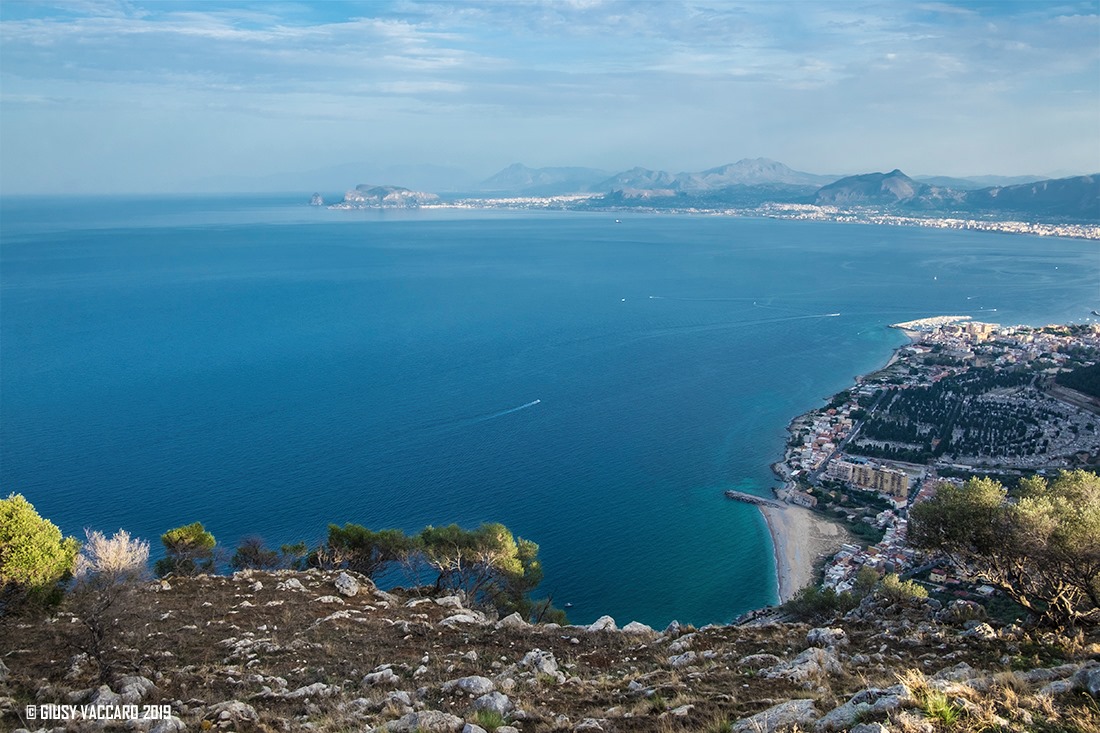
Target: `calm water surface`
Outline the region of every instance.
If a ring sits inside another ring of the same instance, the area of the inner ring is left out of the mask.
[[[1100,304],[1100,251],[1095,243],[965,232],[709,217],[579,214],[327,211],[277,199],[149,199],[58,202],[3,201],[0,261],[0,490],[21,492],[67,533],[123,528],[153,541],[168,528],[199,519],[227,546],[254,532],[272,543],[322,539],[328,521],[417,530],[426,524],[500,522],[541,544],[548,591],[582,623],[608,612],[622,622],[720,622],[776,599],[771,543],[756,509],[723,499],[725,487],[764,492],[775,483],[767,466],[781,455],[786,421],[884,362],[903,338],[887,324],[935,314],[964,314],[1003,323],[1081,320]]]

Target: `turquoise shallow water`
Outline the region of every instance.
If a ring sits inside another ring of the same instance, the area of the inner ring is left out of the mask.
[[[123,528],[151,540],[170,527],[200,519],[226,545],[254,532],[272,543],[321,539],[328,521],[417,529],[429,523],[501,521],[543,547],[548,591],[581,622],[608,612],[620,620],[716,622],[775,600],[771,543],[756,509],[723,499],[725,487],[764,492],[775,483],[767,466],[780,455],[787,421],[882,363],[903,339],[888,323],[955,312],[1001,322],[1051,322],[1085,318],[1100,302],[1100,252],[1095,243],[963,232],[706,217],[552,214],[525,213],[335,212],[275,199],[106,199],[69,202],[3,201],[0,270],[0,488],[21,492],[68,533]]]

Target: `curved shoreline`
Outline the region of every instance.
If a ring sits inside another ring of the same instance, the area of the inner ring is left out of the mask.
[[[763,506],[759,507],[772,538],[776,565],[779,603],[784,603],[814,581],[814,569],[816,560],[823,556],[834,554],[848,538],[848,534],[841,524],[825,518],[806,508],[793,505],[788,505],[781,508]]]
[[[814,564],[821,556],[835,554],[841,545],[850,540],[850,535],[841,523],[831,520],[804,507],[786,503],[782,508],[759,506],[772,540],[776,570],[778,602],[782,604],[794,597],[800,590],[814,582]],[[885,365],[856,378],[860,381],[892,366],[900,359],[902,350],[920,339],[918,333],[899,327],[908,338],[908,342],[895,347]],[[789,482],[785,461],[779,460],[771,465],[773,473],[784,482]],[[788,436],[794,423],[817,407],[792,418],[787,425]]]

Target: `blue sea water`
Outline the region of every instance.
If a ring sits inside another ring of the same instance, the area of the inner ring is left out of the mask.
[[[68,534],[122,528],[153,541],[168,528],[199,520],[228,546],[253,533],[273,543],[321,540],[330,521],[417,530],[427,524],[500,522],[540,544],[546,571],[544,588],[581,623],[608,612],[621,621],[718,623],[776,599],[774,560],[765,526],[754,508],[722,498],[726,487],[764,493],[775,483],[768,466],[781,455],[787,421],[884,362],[904,338],[889,323],[938,314],[965,314],[1006,324],[1083,321],[1100,303],[1100,249],[1091,242],[970,232],[714,217],[583,214],[520,212],[340,212],[275,198],[144,199],[4,200],[0,207],[0,491],[21,493]]]

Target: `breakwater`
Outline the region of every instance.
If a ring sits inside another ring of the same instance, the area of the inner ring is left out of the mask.
[[[732,490],[726,490],[724,493],[726,497],[732,499],[759,506],[763,506],[775,508],[785,508],[783,503],[754,495]]]

